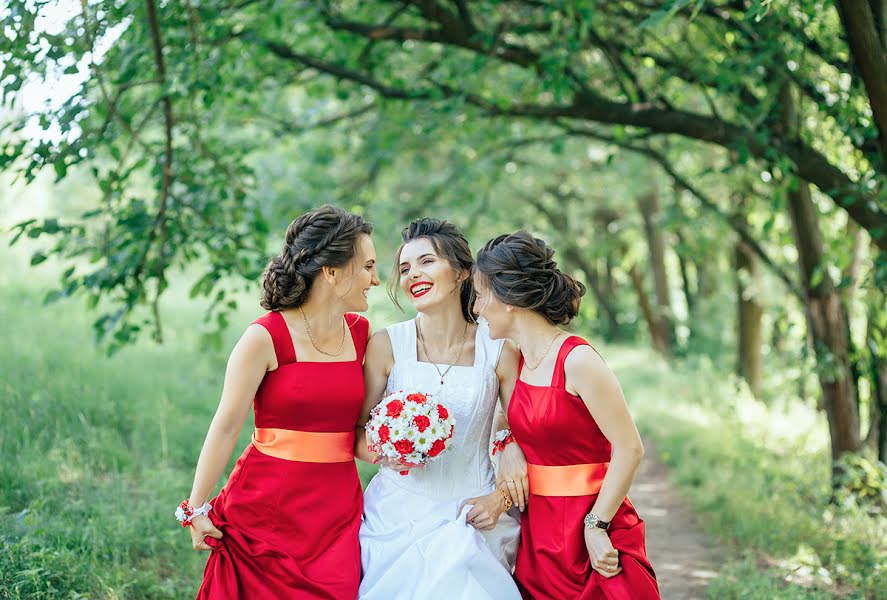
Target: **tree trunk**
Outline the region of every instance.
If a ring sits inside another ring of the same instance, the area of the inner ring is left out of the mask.
[[[884,307],[887,303],[887,294],[878,289],[874,289],[868,302],[867,319],[866,344],[869,353],[868,374],[871,385],[871,399],[869,429],[865,443],[875,451],[880,461],[887,463],[887,312]]]
[[[755,397],[760,399],[762,390],[761,384],[762,376],[762,324],[763,308],[751,292],[749,284],[757,280],[760,275],[758,257],[745,246],[741,240],[736,240],[734,258],[738,313],[737,317],[738,335],[737,370],[739,375],[745,379]],[[741,214],[737,217],[745,221],[745,215]],[[740,211],[742,206],[740,198]]]
[[[605,285],[604,290],[607,295],[612,298],[616,298],[616,292],[613,261],[612,257],[608,255],[605,259],[604,264],[605,276],[604,283]]]
[[[760,399],[762,395],[762,325],[763,307],[755,296],[754,284],[761,276],[760,259],[741,237],[734,242],[734,274],[736,289],[737,323],[737,374],[745,379],[753,395]],[[744,183],[732,195],[731,199],[735,209],[733,220],[744,229],[748,229],[748,184]],[[731,153],[730,158],[734,165],[738,163],[737,153]]]
[[[607,339],[612,341],[620,338],[621,328],[618,317],[618,313],[612,296],[608,296],[602,287],[599,275],[594,265],[582,252],[577,246],[568,243],[563,248],[563,257],[582,271],[602,313],[604,318]]]
[[[864,85],[880,137],[882,159],[887,163],[887,48],[884,44],[883,21],[885,11],[884,2],[876,0],[838,0],[839,13],[853,58]]]
[[[695,262],[696,270],[696,297],[699,305],[703,305],[714,296],[718,288],[719,276],[718,272],[719,262],[718,254],[720,251],[719,247],[713,245],[707,253],[704,260],[699,260]]]
[[[677,229],[676,234],[680,248],[675,251],[678,258],[682,284],[682,288],[684,293],[687,306],[687,312],[691,322],[696,308],[696,298],[693,292],[689,272],[689,260],[686,255],[686,245],[681,230]]]
[[[594,295],[598,306],[605,316],[608,339],[614,340],[619,338],[621,331],[616,306],[613,300],[615,296],[606,293],[602,290],[600,279],[593,263],[587,258],[582,250],[573,242],[571,237],[567,235],[565,244],[562,248],[562,254],[566,260],[584,273],[586,282]],[[526,198],[540,214],[544,216],[555,230],[566,233],[569,229],[569,222],[568,213],[570,209],[570,198],[566,198],[567,202],[562,205],[563,210],[559,211],[546,204],[540,198]],[[551,190],[552,196],[555,190]]]
[[[808,333],[812,340],[817,360],[817,371],[822,393],[823,404],[829,424],[832,458],[836,459],[846,452],[858,453],[861,445],[858,408],[849,355],[849,325],[840,295],[825,265],[824,247],[818,223],[818,212],[812,200],[809,184],[800,177],[788,194],[788,208],[791,221],[806,304],[805,309],[808,325]],[[783,123],[788,134],[793,137],[798,135],[796,106],[793,92],[789,84],[784,84],[780,95]]]
[[[673,355],[676,345],[676,336],[667,274],[665,262],[665,242],[659,222],[660,210],[658,196],[654,192],[638,198],[638,205],[643,220],[644,230],[649,252],[650,266],[653,275],[656,304],[655,318],[662,338],[665,344],[665,353]]]
[[[854,222],[848,220],[846,231],[846,237],[853,237],[853,244],[851,252],[851,257],[845,275],[848,284],[842,288],[842,298],[843,299],[848,311],[851,309],[853,301],[858,290],[861,271],[866,232]]]
[[[644,319],[647,324],[651,339],[651,342],[655,350],[663,354],[667,354],[667,343],[660,328],[660,324],[656,317],[651,305],[643,283],[643,278],[637,266],[633,265],[629,272],[630,277],[637,295],[639,303]]]
[[[887,53],[887,0],[869,0],[869,2],[872,12],[876,30],[882,49]]]

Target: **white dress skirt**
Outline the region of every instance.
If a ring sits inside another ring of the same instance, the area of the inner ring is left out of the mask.
[[[496,527],[490,531],[479,531],[467,523],[468,499],[488,494],[495,489],[495,475],[489,452],[491,431],[498,395],[498,381],[495,371],[503,342],[491,340],[484,320],[477,327],[474,365],[454,366],[446,376],[442,387],[434,365],[417,360],[415,321],[410,320],[387,328],[395,359],[385,394],[400,390],[431,393],[447,407],[456,422],[453,447],[446,454],[424,467],[411,470],[405,477],[384,465],[365,490],[363,520],[360,532],[362,571],[359,598],[367,600],[415,599],[468,600],[521,600],[511,574],[519,540],[519,514],[515,508],[501,516]]]

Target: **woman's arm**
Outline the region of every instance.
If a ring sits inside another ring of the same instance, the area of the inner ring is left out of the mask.
[[[252,325],[245,332],[232,351],[228,361],[221,399],[206,436],[198,461],[189,501],[191,505],[197,507],[206,502],[216,485],[230,457],[259,385],[268,370],[276,368],[276,359],[270,334],[261,325]],[[217,532],[213,537],[222,537],[207,517],[197,517],[193,520],[192,535],[195,549],[210,550],[202,539],[210,531]]]
[[[377,461],[377,457],[375,453],[368,450],[365,426],[370,417],[370,412],[382,399],[389,375],[394,364],[394,357],[390,339],[386,330],[383,329],[372,335],[367,345],[363,369],[365,390],[365,399],[359,420],[355,445],[355,457],[363,461],[373,463]]]
[[[507,427],[507,420],[504,415],[507,415],[509,403],[517,381],[519,360],[520,352],[516,344],[510,340],[506,340],[503,346],[496,369],[496,372],[499,383],[499,402],[502,412],[502,419],[505,420],[504,427]]]
[[[592,511],[604,521],[610,521],[619,508],[630,488],[644,453],[642,442],[628,408],[619,382],[600,356],[589,346],[579,346],[569,354],[565,362],[566,390],[580,396],[604,435],[612,445],[612,457],[599,494]]]
[[[579,395],[612,447],[611,459],[599,493],[591,511],[603,521],[611,521],[628,493],[644,453],[643,447],[638,431],[630,414],[618,380],[594,349],[589,346],[580,346],[571,352],[565,361],[566,391]],[[618,561],[618,552],[613,546],[606,530],[600,528],[583,526],[586,546],[592,568],[605,577],[613,577],[622,571]]]
[[[522,450],[516,442],[511,442],[502,451],[498,453],[497,486],[504,486],[514,503],[522,512],[525,508],[529,495],[529,486],[526,459]],[[494,420],[493,432],[509,428],[507,420],[507,409],[518,378],[519,350],[513,342],[506,340],[501,352],[496,371],[499,382],[499,403],[501,410],[497,410]]]

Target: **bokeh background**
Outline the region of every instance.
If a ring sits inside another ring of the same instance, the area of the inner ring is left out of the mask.
[[[172,518],[172,509],[187,494],[203,438],[219,397],[227,352],[257,315],[261,272],[291,220],[309,208],[331,202],[370,219],[382,274],[387,274],[403,226],[420,215],[457,223],[475,248],[497,234],[525,228],[552,244],[560,264],[589,287],[574,329],[596,344],[617,373],[654,462],[718,559],[704,594],[711,598],[887,598],[887,296],[887,0],[685,0],[620,2],[508,0],[311,1],[281,0],[8,0],[0,4],[0,319],[0,598],[182,598],[197,591],[204,561]],[[379,287],[371,293],[370,319],[376,329],[404,318]],[[662,550],[677,567],[659,574],[676,583],[689,574],[679,558],[690,551],[677,539]]]

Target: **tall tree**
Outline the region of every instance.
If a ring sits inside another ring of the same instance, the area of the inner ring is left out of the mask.
[[[736,240],[734,248],[734,259],[737,312],[737,370],[739,375],[745,379],[754,395],[760,399],[762,393],[762,325],[763,307],[755,295],[757,292],[755,284],[761,275],[758,257],[740,240]],[[746,198],[741,194],[734,194],[734,200],[738,219],[747,225],[746,209]]]
[[[817,361],[817,373],[822,393],[822,400],[829,424],[832,458],[836,460],[845,452],[856,453],[861,447],[858,402],[848,343],[850,338],[849,325],[839,292],[828,270],[816,207],[812,199],[810,187],[802,177],[796,177],[791,182],[787,199],[803,288],[809,335],[813,343]],[[789,135],[798,135],[796,100],[790,81],[783,85],[780,95],[783,122]]]
[[[76,270],[62,283],[66,294],[84,290],[94,298],[109,297],[120,307],[99,326],[103,332],[138,327],[126,317],[138,304],[154,302],[165,287],[164,269],[208,255],[214,267],[202,277],[196,293],[218,294],[215,283],[236,272],[253,276],[261,267],[267,212],[254,192],[254,153],[280,136],[349,122],[364,123],[377,111],[410,112],[406,107],[428,107],[422,125],[430,135],[488,120],[526,129],[538,126],[577,136],[595,132],[630,141],[680,137],[693,142],[697,154],[716,146],[736,151],[741,159],[777,163],[814,185],[866,231],[880,249],[887,249],[887,209],[883,147],[867,113],[870,104],[880,116],[879,82],[844,77],[854,74],[844,39],[858,40],[855,25],[843,26],[837,11],[741,0],[548,4],[523,0],[483,0],[455,5],[441,0],[412,0],[394,5],[380,0],[355,3],[208,0],[186,5],[129,0],[99,6],[89,4],[59,32],[41,30],[36,15],[43,5],[26,0],[10,0],[0,16],[3,100],[13,99],[27,82],[46,73],[89,67],[83,88],[59,107],[24,115],[13,128],[35,121],[59,127],[66,135],[37,143],[8,142],[0,150],[0,168],[20,168],[27,179],[47,166],[61,178],[78,163],[95,168],[104,206],[74,222],[27,222],[20,227],[22,235],[54,237],[58,254],[96,258],[97,269]],[[787,137],[771,109],[778,81],[761,73],[787,72],[807,101],[804,135]],[[151,196],[140,193],[137,182],[146,178],[156,186]],[[883,31],[882,11],[869,10],[876,31]],[[90,234],[105,223],[107,244]],[[380,151],[374,163],[382,170],[391,159]],[[288,112],[296,112],[292,123],[280,123]]]
[[[676,349],[676,337],[674,315],[671,299],[671,291],[666,264],[666,249],[665,238],[661,222],[661,211],[657,192],[653,190],[638,197],[637,202],[643,225],[643,229],[647,247],[649,260],[648,264],[653,277],[653,286],[656,302],[654,317],[656,327],[659,331],[657,338],[662,340],[663,349],[666,354],[674,354]]]

